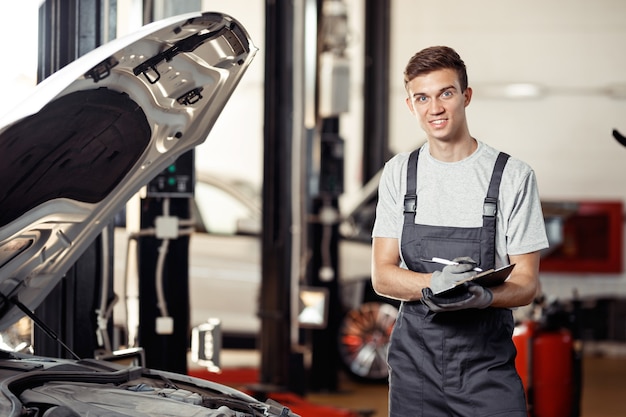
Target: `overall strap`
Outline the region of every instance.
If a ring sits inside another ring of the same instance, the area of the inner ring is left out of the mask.
[[[495,217],[497,213],[497,202],[499,194],[499,190],[504,168],[510,156],[504,152],[500,152],[495,163],[486,198],[485,197],[483,208],[483,221],[488,217]]]
[[[502,174],[510,156],[506,153],[500,152],[493,168],[493,171],[483,206],[483,225],[489,223],[489,218],[495,218],[498,211],[498,196],[500,193],[500,183],[502,179]],[[411,224],[415,223],[415,211],[417,207],[417,164],[420,150],[416,148],[409,156],[406,177],[406,193],[404,196],[404,224]]]
[[[483,226],[490,224],[492,219],[494,223],[494,232],[495,230],[495,217],[497,213],[497,202],[499,194],[499,190],[504,168],[510,156],[504,152],[500,152],[495,163],[486,198],[485,197],[483,208]],[[404,224],[414,224],[417,203],[416,186],[417,166],[420,148],[411,152],[408,160],[407,173],[407,189],[404,198]]]
[[[486,198],[485,197],[483,208],[483,226],[481,230],[481,240],[483,246],[481,250],[481,259],[480,266],[484,269],[495,268],[496,248],[496,235],[497,227],[496,223],[497,215],[497,204],[500,186],[504,168],[509,158],[508,154],[500,152],[495,163]]]
[[[417,203],[416,186],[417,166],[419,154],[421,147],[411,152],[408,160],[407,173],[407,189],[404,198],[404,224],[415,224],[415,219],[416,209]]]

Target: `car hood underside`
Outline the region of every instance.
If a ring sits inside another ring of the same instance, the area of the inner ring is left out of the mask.
[[[4,169],[21,174],[5,177],[5,190],[0,201],[0,205],[4,208],[0,213],[0,224],[6,225],[28,211],[49,200],[63,198],[90,203],[102,201],[127,174],[136,163],[150,142],[151,129],[144,112],[128,95],[106,88],[72,92],[45,106],[41,111],[20,121],[3,132],[0,144],[0,152],[11,157]]]
[[[132,34],[105,44],[64,67],[40,83],[31,95],[0,121],[0,176],[3,185],[0,189],[0,332],[24,316],[25,308],[34,311],[132,196],[179,157],[204,141],[257,51],[243,27],[231,17],[220,13],[207,12],[182,15],[149,24]]]

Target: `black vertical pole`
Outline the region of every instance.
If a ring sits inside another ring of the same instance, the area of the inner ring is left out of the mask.
[[[292,180],[292,145],[293,127],[292,123],[293,101],[293,31],[294,9],[291,1],[283,0],[272,1],[266,0],[264,132],[263,226],[262,247],[262,283],[259,310],[261,329],[259,344],[261,352],[260,383],[269,387],[295,388],[298,377],[292,371],[300,369],[297,359],[292,356],[291,341],[291,271],[292,221],[291,198]]]
[[[99,237],[85,252],[41,305],[37,308],[37,315],[44,317],[47,325],[58,335],[61,340],[80,357],[93,357],[98,346],[96,335],[97,323],[96,311],[99,307],[100,293],[105,290],[110,301],[113,297],[112,271],[109,277],[110,286],[102,290],[102,271],[104,262],[112,266],[112,258],[102,259],[103,245],[108,245],[108,252],[112,253],[112,240],[103,240]],[[101,0],[47,0],[39,8],[39,39],[38,80],[41,81],[87,52],[103,44],[102,29]],[[61,357],[70,357],[69,353],[64,350],[43,331],[35,329],[33,333],[35,353],[46,356]]]
[[[168,313],[173,322],[173,332],[161,334],[157,331],[157,321],[161,314],[158,307],[157,286],[157,260],[163,240],[152,236],[140,237],[138,244],[139,262],[139,292],[140,296],[139,313],[139,329],[138,333],[140,346],[144,348],[147,367],[185,374],[187,373],[187,353],[190,337],[188,258],[189,236],[181,236],[168,242],[166,259],[163,264],[163,293],[166,299]],[[164,197],[149,197],[141,200],[141,229],[153,228],[157,217],[163,215]],[[169,215],[187,220],[190,216],[189,200],[185,198],[170,198]]]
[[[389,70],[390,18],[391,0],[365,0],[365,62],[364,85],[368,86],[363,91],[364,96],[363,129],[364,134],[363,143],[363,179],[365,183],[376,174],[390,156],[390,151],[388,145],[389,113]]]
[[[311,282],[313,286],[326,288],[328,292],[328,309],[327,324],[325,328],[312,330],[311,340],[312,350],[311,360],[312,364],[309,379],[310,389],[314,391],[324,391],[333,392],[338,390],[339,382],[338,373],[340,366],[338,351],[338,342],[339,324],[342,313],[339,282],[339,232],[338,222],[327,224],[320,222],[315,222],[312,226],[312,237]],[[319,219],[322,210],[334,210],[338,215],[339,211],[338,197],[344,192],[343,172],[344,168],[343,141],[339,136],[339,117],[329,117],[321,120],[321,146],[319,183],[319,194],[313,201],[313,212]],[[326,276],[330,271],[334,272],[332,276]]]
[[[139,292],[140,296],[138,337],[140,346],[144,349],[147,367],[183,374],[187,373],[187,352],[190,345],[189,259],[190,236],[182,235],[168,242],[167,251],[162,268],[162,284],[156,283],[158,257],[164,240],[154,236],[142,236],[138,241]],[[189,151],[181,156],[153,180],[147,185],[147,196],[141,200],[140,223],[141,229],[154,228],[157,217],[164,215],[165,198],[169,198],[169,215],[185,221],[190,218],[190,203],[194,190],[194,151]],[[162,285],[168,316],[173,321],[173,329],[171,333],[158,330],[157,321],[162,319],[159,304],[157,285]],[[144,17],[143,24],[150,24],[154,19],[155,5],[153,0],[143,0]],[[183,191],[179,193],[178,176],[183,178],[185,186]],[[165,178],[163,189],[159,178]],[[168,186],[172,180],[176,185]],[[188,11],[180,9],[180,13]]]

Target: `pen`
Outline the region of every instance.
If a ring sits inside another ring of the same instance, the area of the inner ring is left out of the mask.
[[[446,265],[457,265],[460,263],[446,259],[437,257],[433,257],[430,261]],[[472,269],[477,272],[482,272],[482,268],[476,267]]]

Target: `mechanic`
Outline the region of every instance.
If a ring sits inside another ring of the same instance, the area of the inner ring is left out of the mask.
[[[443,46],[433,46],[416,53],[409,61],[405,69],[406,104],[426,134],[427,141],[415,151],[398,154],[386,162],[380,182],[375,224],[373,228],[372,283],[378,294],[402,301],[388,352],[389,380],[389,415],[393,417],[476,416],[528,417],[523,385],[515,367],[516,350],[512,340],[514,324],[512,308],[530,304],[539,292],[538,275],[541,249],[546,248],[548,243],[535,175],[531,167],[524,162],[499,151],[470,135],[465,111],[472,98],[464,62],[454,49]],[[475,267],[485,270],[515,264],[507,280],[501,285],[489,288],[466,282],[448,293],[443,291],[476,274]],[[453,261],[448,267],[432,261],[434,257]]]

